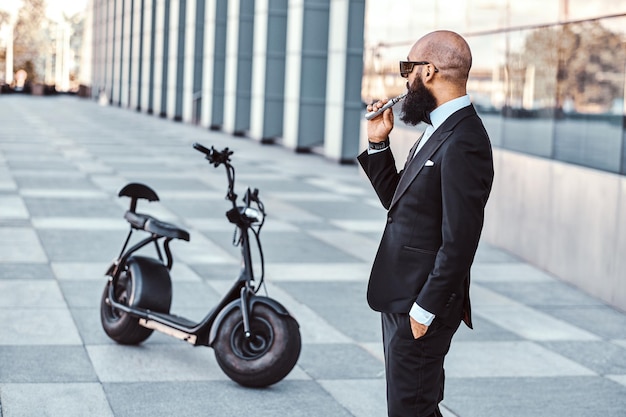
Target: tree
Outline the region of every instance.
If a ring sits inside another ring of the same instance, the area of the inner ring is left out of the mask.
[[[7,25],[10,21],[10,14],[7,12],[3,10],[0,10],[0,30],[6,23]]]
[[[14,66],[15,70],[23,69],[27,71],[28,75],[28,80],[32,82],[41,82],[41,78],[44,73],[45,63],[45,58],[49,48],[48,42],[49,38],[46,33],[48,24],[45,14],[46,10],[45,0],[23,0],[23,4],[18,14],[14,29]]]
[[[565,102],[573,103],[578,112],[607,112],[615,99],[623,97],[623,71],[626,60],[626,45],[619,34],[606,29],[598,20],[568,24],[557,28],[542,28],[534,31],[526,37],[520,58],[524,69],[533,64],[536,70],[535,94],[537,98],[545,98],[556,97],[555,107],[562,108]]]
[[[626,61],[626,50],[624,42],[619,34],[613,32],[604,27],[597,21],[566,25],[563,30],[563,37],[567,45],[561,52],[558,82],[561,101],[570,98],[578,109],[594,112],[603,112],[608,110],[616,98],[623,98],[623,72]]]
[[[5,45],[5,47],[0,49],[0,62],[2,63],[0,69],[0,84],[3,84],[7,76],[5,69],[6,68],[7,54],[8,45]],[[0,31],[1,33],[3,28],[11,22],[11,15],[7,12],[3,10],[0,10]]]
[[[0,10],[0,31],[2,31],[3,27],[8,24],[10,23],[10,15],[7,11]],[[0,61],[5,62],[6,58],[6,49],[2,49],[4,50],[0,50]]]

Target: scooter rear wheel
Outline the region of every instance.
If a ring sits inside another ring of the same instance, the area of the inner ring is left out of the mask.
[[[247,338],[244,333],[243,318],[240,308],[234,309],[224,318],[213,346],[218,364],[228,377],[241,385],[249,387],[265,387],[273,384],[283,379],[294,367],[300,354],[301,342],[299,327],[295,319],[288,315],[280,314],[270,307],[261,303],[256,303],[250,315],[251,336]]]
[[[152,334],[153,330],[139,325],[139,319],[128,314],[113,307],[106,302],[109,295],[109,286],[113,284],[109,282],[105,287],[101,299],[101,304],[100,313],[102,326],[106,334],[112,339],[121,344],[131,345],[135,345],[144,341]],[[133,283],[131,274],[126,271],[122,273],[114,290],[115,296],[120,303],[128,305]]]

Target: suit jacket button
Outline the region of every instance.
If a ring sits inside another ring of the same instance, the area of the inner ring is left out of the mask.
[[[391,216],[390,215],[387,219],[387,223],[389,224],[393,222],[393,220]]]

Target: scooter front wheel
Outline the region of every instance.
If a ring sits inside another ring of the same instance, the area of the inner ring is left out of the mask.
[[[218,364],[228,377],[241,385],[249,387],[265,387],[273,384],[283,379],[295,366],[301,350],[301,341],[299,327],[295,319],[288,315],[279,313],[264,303],[255,303],[250,315],[250,324],[251,336],[245,337],[243,319],[240,308],[235,308],[224,318],[213,346]]]

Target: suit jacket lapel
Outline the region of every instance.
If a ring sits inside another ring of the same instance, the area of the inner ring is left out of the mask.
[[[452,132],[450,129],[449,131],[441,133],[434,132],[433,134],[419,152],[408,163],[399,182],[390,206],[390,209],[404,193],[423,167],[425,163],[436,151]],[[408,154],[410,158],[414,151],[412,147],[412,152]]]
[[[407,155],[407,159],[404,166],[403,170],[406,170],[414,158],[413,158],[416,149],[423,138],[425,132],[423,132],[418,139],[414,144],[409,151]]]
[[[419,173],[428,159],[430,159],[443,143],[452,133],[454,127],[463,119],[468,116],[476,114],[474,107],[470,105],[459,110],[450,116],[431,136],[419,152],[405,165],[405,169],[399,182],[389,208],[390,210],[398,200],[406,191],[415,178]],[[412,156],[416,145],[413,146],[409,154],[409,159]]]

